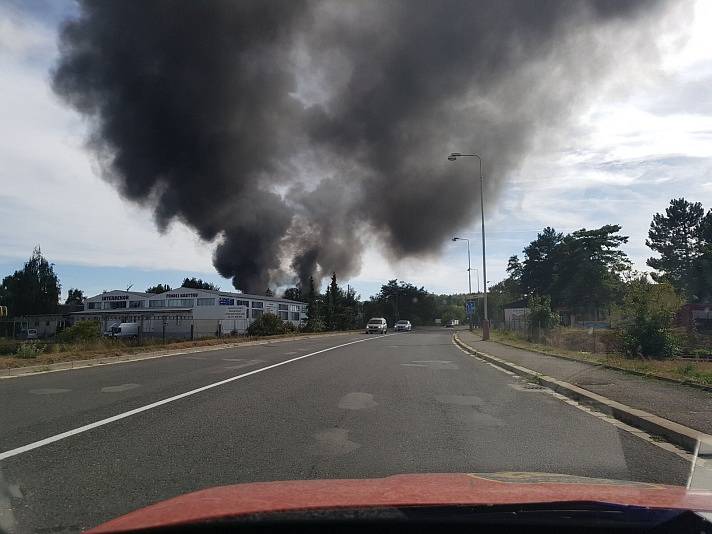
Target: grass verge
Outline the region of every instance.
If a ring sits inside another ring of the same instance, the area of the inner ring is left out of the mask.
[[[712,386],[712,361],[697,361],[679,358],[664,360],[636,359],[628,359],[619,354],[608,353],[602,354],[569,350],[557,347],[527,341],[510,332],[492,330],[490,336],[491,340],[510,346],[527,350],[532,350],[554,356],[559,356],[594,364],[603,365],[613,368],[676,381],[706,386]]]
[[[0,369],[15,368],[83,360],[87,360],[128,355],[177,350],[196,347],[231,346],[257,341],[266,341],[285,338],[302,337],[360,332],[354,331],[307,333],[293,333],[270,336],[251,337],[247,336],[238,336],[218,338],[208,338],[191,341],[179,341],[163,343],[158,340],[145,343],[141,346],[114,340],[100,340],[88,343],[64,344],[58,343],[43,345],[44,349],[30,357],[24,354],[0,355]]]

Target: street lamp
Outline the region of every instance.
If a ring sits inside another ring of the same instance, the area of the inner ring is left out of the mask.
[[[451,241],[467,241],[468,265],[468,286],[469,294],[472,294],[471,273],[472,267],[471,269],[470,252],[470,240],[467,238],[453,237]]]
[[[483,165],[482,158],[477,154],[465,154],[454,152],[448,156],[448,161],[455,161],[460,157],[475,157],[479,160],[479,165],[481,201],[481,215],[482,237],[482,257],[483,279],[483,298],[484,314],[482,340],[489,340],[489,326],[487,302],[487,285],[486,262],[486,250],[485,227],[484,202],[484,192]]]

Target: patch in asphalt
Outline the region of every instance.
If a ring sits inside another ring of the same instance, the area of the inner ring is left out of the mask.
[[[482,398],[474,395],[439,395],[435,397],[437,402],[446,404],[450,404],[464,406],[481,406],[483,402]]]
[[[129,383],[113,386],[108,386],[100,389],[102,393],[113,393],[126,391],[140,387],[140,385],[135,383]]]
[[[435,360],[421,360],[419,361],[414,361],[407,363],[401,364],[402,366],[413,367],[420,367],[429,368],[435,370],[456,370],[460,367],[451,361]]]
[[[38,395],[47,395],[67,393],[72,390],[68,389],[56,388],[40,388],[36,389],[29,390],[30,393]]]
[[[540,385],[529,383],[509,383],[508,386],[518,391],[529,392],[546,392],[550,390]]]
[[[377,406],[377,403],[373,399],[373,395],[368,393],[358,392],[353,392],[347,394],[342,397],[338,405],[339,408],[351,410],[358,410],[371,408]]]
[[[340,456],[348,454],[359,448],[361,445],[348,439],[349,429],[332,428],[327,430],[321,431],[314,434],[316,442],[312,452],[317,455],[322,456]]]

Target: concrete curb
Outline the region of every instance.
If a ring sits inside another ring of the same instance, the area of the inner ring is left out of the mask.
[[[583,363],[599,367],[623,372],[634,375],[666,382],[695,388],[710,392],[712,392],[712,386],[709,386],[690,381],[680,380],[653,374],[642,371],[638,371],[624,368],[613,365],[589,361],[580,359],[570,356],[543,351],[536,348],[525,348],[499,340],[494,340],[490,339],[490,341],[509,347],[521,350],[527,351],[580,363]]]
[[[594,408],[618,420],[654,435],[662,437],[667,441],[683,448],[689,452],[695,453],[699,441],[712,447],[712,435],[707,434],[684,426],[680,424],[612,400],[569,383],[548,376],[479,351],[460,340],[457,334],[453,334],[453,342],[467,352],[509,371],[541,384],[565,396]]]
[[[192,347],[171,350],[167,349],[159,351],[133,354],[122,354],[115,356],[82,360],[75,360],[50,364],[8,368],[2,370],[4,376],[0,376],[0,380],[4,379],[20,377],[49,372],[61,371],[93,367],[111,364],[131,362],[165,357],[222,350],[300,340],[323,338],[353,334],[359,333],[357,330],[352,332],[344,332],[295,336],[262,340],[248,341],[198,347]]]

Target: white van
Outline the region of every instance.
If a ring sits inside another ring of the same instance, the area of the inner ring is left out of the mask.
[[[118,327],[114,327],[115,330],[114,337],[126,339],[127,338],[137,338],[139,334],[140,323],[120,323]]]
[[[383,334],[387,333],[387,323],[385,318],[371,318],[368,322],[366,326],[366,334],[374,333]]]

